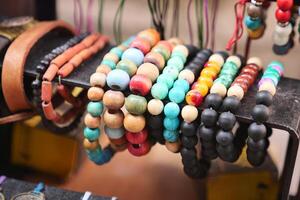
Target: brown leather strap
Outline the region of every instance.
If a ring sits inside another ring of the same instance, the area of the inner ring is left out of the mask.
[[[56,28],[61,27],[65,28],[74,33],[74,29],[68,24],[60,20],[58,21],[40,22],[36,24],[33,28],[29,29],[16,38],[13,42],[9,47],[4,58],[3,64],[2,75],[2,88],[5,100],[7,104],[10,111],[13,112],[30,109],[31,105],[28,100],[25,93],[24,89],[23,78],[24,69],[27,57],[30,51],[40,38],[41,38],[47,33]]]
[[[7,124],[7,123],[11,123],[24,120],[28,119],[34,116],[37,113],[31,112],[21,112],[23,113],[18,113],[14,114],[4,117],[0,118],[0,125]]]

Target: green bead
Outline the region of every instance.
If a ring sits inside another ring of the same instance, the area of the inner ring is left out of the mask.
[[[98,139],[100,135],[100,130],[99,128],[93,129],[86,127],[84,130],[84,137],[86,138],[90,141],[94,141]]]
[[[116,63],[111,60],[105,59],[100,63],[108,66],[112,69],[112,70],[116,68]]]
[[[174,51],[172,51],[171,58],[175,57],[179,57],[182,61],[184,64],[186,61],[186,56],[181,52],[183,51],[176,50]]]
[[[173,85],[174,89],[176,87],[182,88],[182,91],[183,89],[186,94],[188,92],[190,87],[188,82],[186,80],[182,79],[179,79],[174,82],[174,87]]]
[[[138,95],[136,95],[130,94],[125,100],[125,107],[128,112],[132,114],[139,115],[141,115],[146,111],[147,107],[147,102],[146,98]]]
[[[102,102],[90,102],[87,106],[87,112],[91,114],[94,117],[100,117],[102,115],[104,107]]]
[[[184,101],[185,97],[185,92],[181,89],[183,88],[177,87],[173,87],[169,92],[168,96],[170,100],[171,101],[176,103],[180,103]]]
[[[177,68],[179,72],[180,71],[183,69],[184,65],[184,64],[180,58],[178,57],[172,57],[168,60],[167,65],[168,66],[173,66]]]
[[[166,62],[169,58],[170,56],[170,55],[167,49],[161,46],[159,46],[154,48],[150,51],[161,54],[164,58]]]
[[[268,66],[268,67],[275,66],[279,66],[282,70],[283,71],[284,71],[284,67],[282,63],[278,61],[272,61]]]
[[[213,82],[215,83],[219,83],[223,85],[227,88],[229,88],[232,82],[232,79],[227,78],[223,76],[218,78]]]
[[[169,76],[166,74],[161,74],[157,79],[157,83],[163,83],[167,85],[168,89],[172,88],[174,82],[173,78]]]
[[[177,78],[179,74],[179,70],[175,67],[171,66],[168,66],[164,68],[163,73],[164,74],[166,74],[172,77],[173,79],[173,80],[177,79]]]
[[[137,72],[137,67],[135,63],[127,59],[119,61],[117,65],[116,64],[116,69],[120,69],[128,73],[128,74],[131,78],[134,74],[135,76],[136,70]]]
[[[222,70],[225,69],[230,69],[234,71],[238,71],[239,69],[237,65],[233,62],[232,61],[229,61],[225,62],[222,68]]]
[[[111,49],[110,52],[116,54],[120,59],[121,57],[123,53],[123,52],[120,48],[116,47],[115,47]]]
[[[175,118],[170,118],[166,117],[163,122],[164,128],[170,131],[174,131],[178,129],[180,122],[180,121],[177,117]]]
[[[276,72],[268,71],[266,71],[263,75],[263,77],[268,76],[272,76],[276,78],[276,79],[280,79],[280,74]]]
[[[154,98],[162,100],[166,98],[168,94],[168,88],[166,84],[164,83],[156,83],[152,86],[151,91],[151,93]]]
[[[171,102],[170,102],[166,104],[164,108],[164,113],[166,117],[170,118],[174,118],[178,117],[178,116],[180,113],[180,109],[177,103]]]

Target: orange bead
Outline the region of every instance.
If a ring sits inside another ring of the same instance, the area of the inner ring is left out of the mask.
[[[195,106],[197,106],[201,105],[203,101],[203,97],[200,93],[199,91],[195,90],[191,90],[187,93],[186,98],[186,100],[187,104]]]
[[[209,88],[206,84],[201,84],[197,82],[193,84],[192,89],[195,90],[199,91],[202,96],[205,97],[207,95]]]
[[[201,72],[201,76],[206,77],[208,77],[212,79],[215,79],[218,73],[213,69],[211,68],[204,68]]]
[[[209,88],[212,87],[213,83],[213,80],[211,78],[207,77],[200,76],[198,80],[196,81],[201,84],[206,84]]]
[[[217,62],[213,61],[209,61],[203,66],[206,67],[211,67],[215,69],[216,71],[220,71],[221,70],[221,66],[219,66],[219,64]]]

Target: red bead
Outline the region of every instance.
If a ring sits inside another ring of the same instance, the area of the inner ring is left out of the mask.
[[[291,10],[293,5],[293,0],[277,0],[277,4],[278,8],[284,11]]]
[[[132,144],[140,144],[144,143],[147,139],[148,137],[148,133],[146,129],[142,130],[141,132],[135,133],[130,132],[126,132],[126,138],[128,141],[129,142]]]
[[[249,74],[254,77],[257,75],[258,71],[253,69],[254,68],[248,67],[247,66],[242,69],[240,74],[246,73]]]
[[[148,141],[144,142],[146,143],[138,144],[139,145],[134,144],[130,144],[129,142],[128,146],[128,150],[132,155],[137,156],[142,156],[147,154],[150,150],[150,145]]]
[[[129,87],[131,91],[135,94],[139,94],[143,96],[145,96],[150,92],[152,85],[152,83],[150,79],[142,75],[137,75],[133,76],[129,84]]]
[[[255,80],[254,77],[247,73],[244,73],[239,76],[240,77],[247,80],[250,84],[251,86],[253,84]]]
[[[186,97],[186,101],[189,105],[193,105],[197,107],[201,105],[203,101],[203,96],[196,90],[191,90],[187,93]]]
[[[127,144],[127,141],[125,136],[124,134],[121,138],[115,139],[109,138],[109,139],[112,144],[118,145],[122,145]]]
[[[280,10],[282,9],[277,8],[275,14],[277,21],[281,23],[289,22],[289,21],[291,17],[291,12],[290,10],[286,11]]]
[[[136,48],[142,51],[145,56],[149,51],[150,53],[151,47],[151,46],[149,42],[141,38],[137,38],[131,43],[130,47],[135,48]]]

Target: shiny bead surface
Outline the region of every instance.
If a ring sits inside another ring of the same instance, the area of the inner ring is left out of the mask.
[[[180,109],[178,105],[179,104],[177,104],[173,102],[170,102],[166,104],[164,108],[164,114],[169,118],[175,118],[179,115],[180,111]]]
[[[108,126],[110,128],[121,128],[123,125],[124,115],[122,111],[120,110],[107,110],[104,112],[103,119],[103,120],[106,126]]]
[[[106,91],[103,97],[103,104],[109,109],[116,110],[122,108],[123,104],[124,106],[125,99],[124,94],[122,92],[118,91],[109,90],[107,91]]]
[[[171,131],[174,131],[178,129],[180,122],[178,118],[170,118],[166,117],[163,122],[164,128]]]
[[[171,131],[166,129],[163,131],[163,135],[166,141],[171,142],[175,142],[177,141],[179,136],[179,132],[177,131]]]
[[[147,107],[149,113],[153,115],[159,115],[164,109],[164,105],[162,101],[157,99],[153,99],[149,101]]]
[[[122,60],[128,59],[129,60],[133,62],[138,66],[142,64],[144,57],[144,56],[143,52],[135,48],[130,48],[126,50],[125,50],[122,56]]]
[[[102,100],[104,94],[104,90],[102,88],[96,87],[92,87],[90,88],[89,89],[87,95],[89,100],[94,101],[98,101]]]
[[[136,75],[137,68],[136,64],[133,62],[129,60],[121,60],[121,62],[120,60],[116,66],[116,69],[119,69],[125,71],[131,78],[135,73]]]
[[[134,95],[132,94],[127,97],[126,96],[125,103],[125,107],[128,112],[132,114],[138,115],[142,115],[147,109],[147,102],[146,98],[138,95]]]
[[[163,69],[165,65],[165,61],[164,58],[161,54],[153,52],[151,52],[147,54],[144,59],[144,63],[151,63],[155,65],[159,70],[162,70]]]
[[[94,141],[97,140],[100,135],[100,129],[98,128],[93,129],[86,127],[84,130],[84,137],[90,141]]]
[[[144,116],[138,115],[138,116],[130,114],[127,114],[124,119],[124,126],[127,131],[135,133],[142,131],[145,127],[146,123]]]
[[[152,83],[150,79],[142,75],[137,75],[133,76],[129,84],[129,87],[132,93],[137,94],[141,94],[139,95],[145,96],[149,93],[152,86]]]
[[[91,114],[94,117],[100,117],[102,114],[104,107],[103,108],[103,103],[101,102],[89,102],[89,104],[87,106],[87,112]]]
[[[159,75],[159,71],[157,67],[154,64],[150,63],[143,63],[137,70],[137,75],[143,75],[147,77],[153,82],[156,80]]]
[[[277,0],[277,5],[281,10],[285,11],[290,10],[293,6],[293,0]]]
[[[129,83],[130,79],[129,75],[124,71],[119,69],[115,69],[110,72],[109,73],[107,76],[107,84],[111,89],[118,90],[125,90],[127,87]]]
[[[162,100],[166,98],[168,94],[168,88],[166,84],[162,83],[157,83],[153,85],[151,89],[151,93],[154,98]]]
[[[181,115],[184,121],[188,123],[190,123],[197,119],[198,115],[198,111],[196,107],[190,105],[186,105],[186,107],[185,105],[181,111]]]
[[[275,16],[278,22],[284,23],[289,21],[291,17],[291,12],[290,10],[284,11],[278,8],[277,8],[275,12]]]

